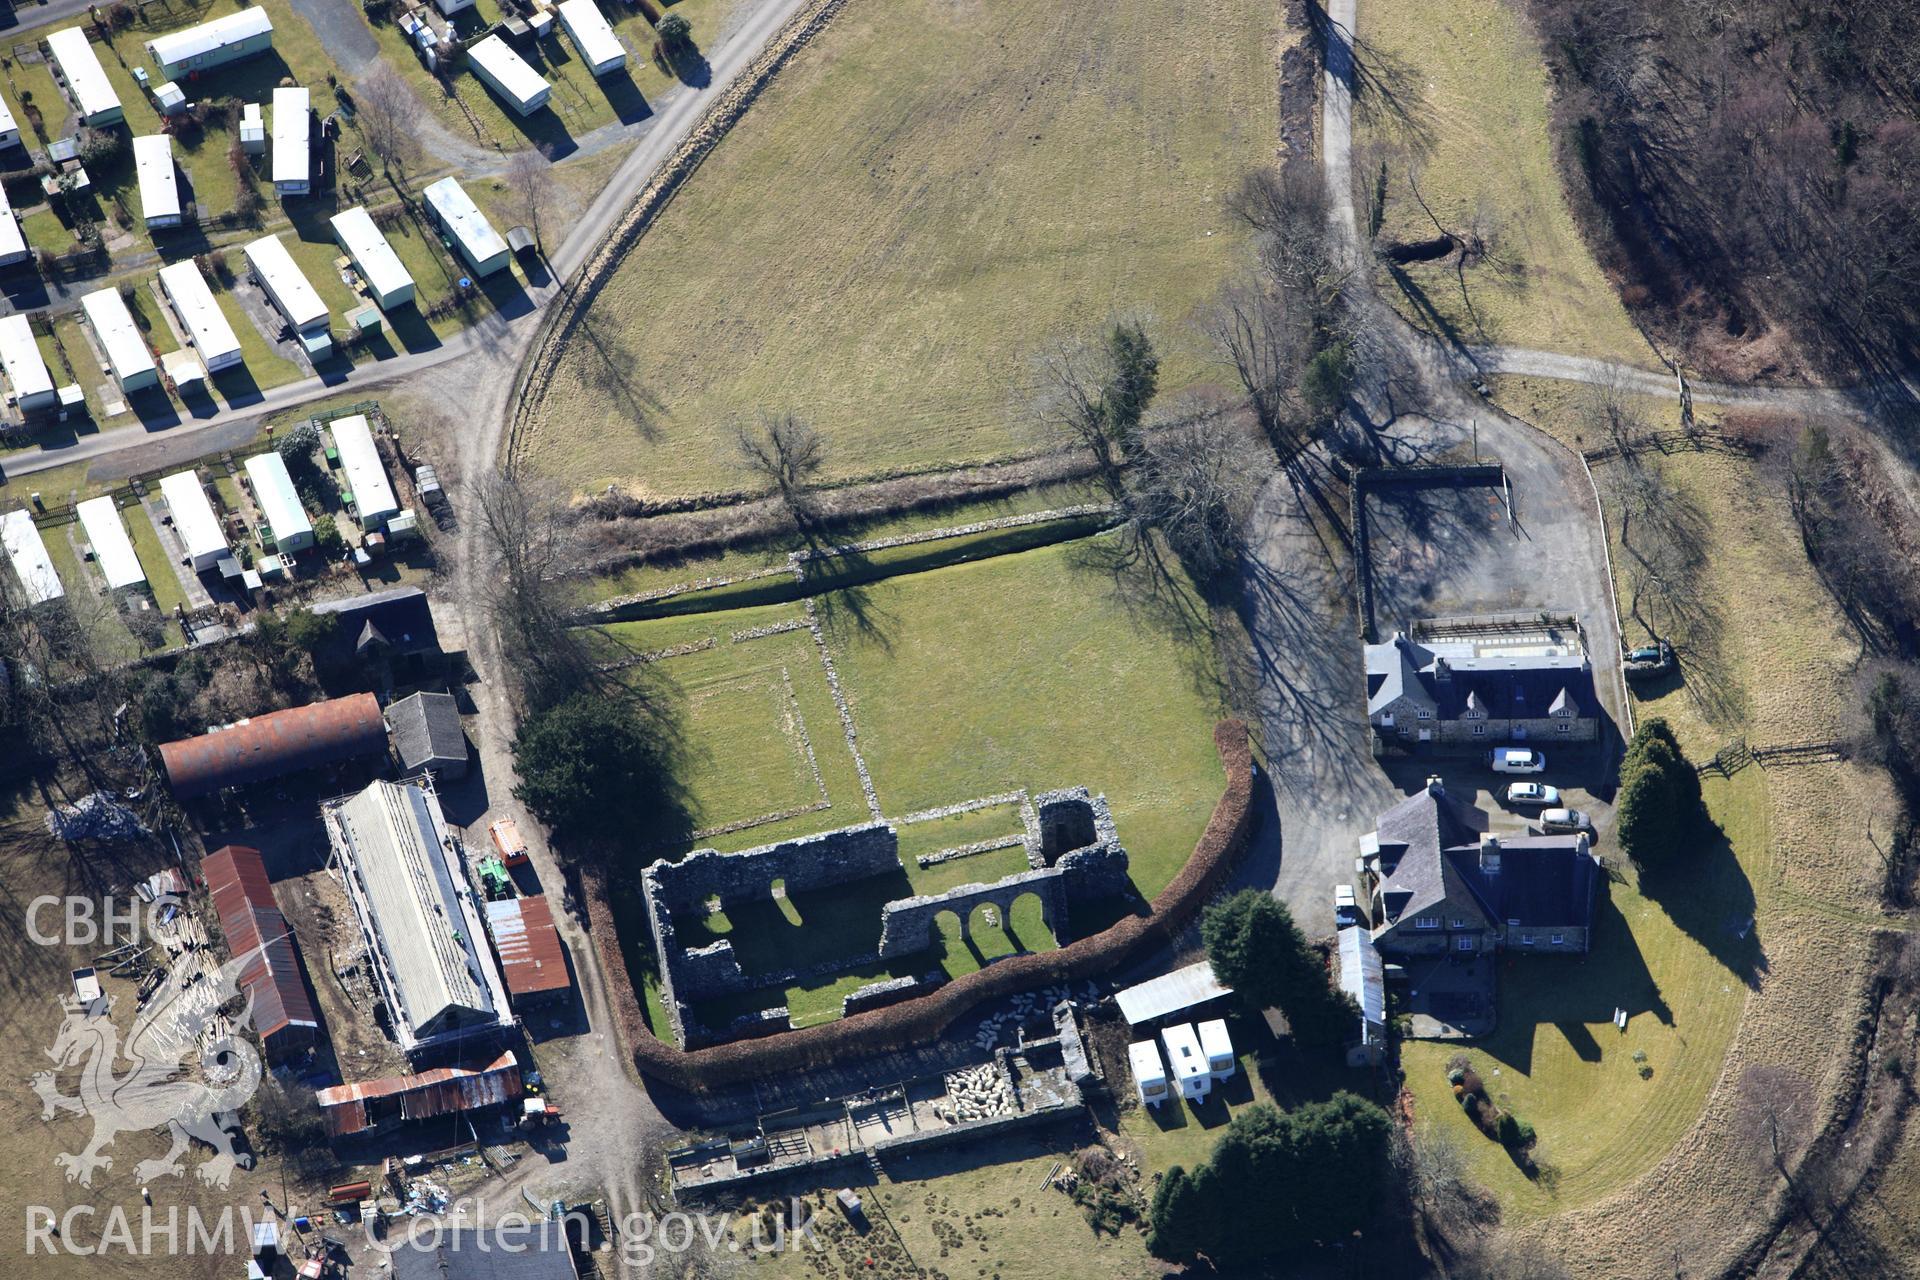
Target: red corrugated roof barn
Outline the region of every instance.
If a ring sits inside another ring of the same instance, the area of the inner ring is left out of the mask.
[[[385,753],[388,741],[379,701],[371,692],[265,714],[197,737],[163,744],[158,748],[174,795],[185,800],[359,757]]]
[[[406,1122],[478,1110],[519,1099],[523,1090],[518,1063],[509,1051],[479,1070],[443,1066],[419,1073],[324,1088],[315,1093],[330,1135],[338,1139],[396,1122]]]
[[[486,903],[488,925],[501,965],[510,1000],[515,1008],[558,998],[571,989],[566,964],[548,900],[543,894],[493,901]]]
[[[245,961],[238,984],[252,1001],[252,1021],[270,1060],[277,1062],[315,1041],[320,1024],[302,970],[295,938],[275,900],[260,851],[246,846],[227,846],[203,858],[202,871],[230,954]]]

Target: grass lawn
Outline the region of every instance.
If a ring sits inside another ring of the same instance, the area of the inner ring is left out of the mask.
[[[156,604],[163,613],[171,617],[176,606],[185,606],[187,600],[174,559],[168,555],[146,510],[137,504],[121,510]]]
[[[85,624],[93,635],[98,654],[104,660],[131,660],[142,652],[113,604],[100,595],[102,585],[97,573],[81,559],[70,537],[80,530],[79,522],[75,520],[41,530],[42,538],[75,616]]]
[[[54,334],[72,366],[76,380],[84,392],[88,411],[96,425],[105,421],[104,405],[107,398],[123,399],[110,374],[101,367],[101,362],[81,324],[81,312],[76,310],[60,314],[53,319]]]
[[[210,281],[219,305],[239,343],[246,374],[257,387],[264,389],[297,380],[304,375],[298,365],[280,354],[253,322],[238,299],[228,290]],[[227,377],[226,371],[222,371],[215,378]]]
[[[1146,311],[1163,348],[1162,393],[1218,376],[1185,327],[1233,270],[1242,244],[1223,202],[1249,169],[1273,158],[1276,7],[1251,0],[1122,1],[1100,6],[954,5],[942,0],[854,0],[766,91],[607,283],[587,318],[593,340],[573,343],[544,398],[529,446],[533,465],[589,490],[617,480],[653,496],[735,487],[728,420],[764,409],[795,410],[826,430],[836,476],[998,455],[1031,443],[1019,425],[1034,354],[1056,335],[1090,329],[1117,311]]]
[[[1369,163],[1368,142],[1399,142],[1407,149],[1390,160],[1381,242],[1427,240],[1437,233],[1407,180],[1410,160],[1421,195],[1448,230],[1459,234],[1478,220],[1492,248],[1488,258],[1466,271],[1464,295],[1452,260],[1407,265],[1396,280],[1379,266],[1380,288],[1414,322],[1473,343],[1504,343],[1651,363],[1652,354],[1588,251],[1574,223],[1554,158],[1549,119],[1549,81],[1535,33],[1519,9],[1499,0],[1411,0],[1407,3],[1362,5],[1358,24],[1359,56],[1389,87],[1356,107],[1355,178],[1362,217],[1373,201],[1379,154]]]
[[[19,217],[20,226],[30,247],[56,254],[65,252],[73,247],[76,242],[73,233],[50,207],[43,205]]]

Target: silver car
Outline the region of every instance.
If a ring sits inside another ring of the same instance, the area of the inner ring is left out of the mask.
[[[1519,806],[1558,806],[1561,798],[1556,787],[1537,782],[1516,782],[1507,787],[1506,798],[1508,804]]]

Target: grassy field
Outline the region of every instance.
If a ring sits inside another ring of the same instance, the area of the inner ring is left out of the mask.
[[[1361,5],[1358,56],[1376,88],[1356,105],[1354,168],[1362,217],[1374,201],[1382,145],[1391,147],[1380,241],[1426,241],[1437,234],[1420,197],[1449,232],[1460,234],[1477,225],[1492,251],[1465,272],[1465,291],[1452,259],[1379,270],[1381,289],[1413,322],[1471,343],[1505,343],[1650,363],[1651,355],[1576,230],[1554,158],[1549,120],[1549,82],[1534,32],[1519,9],[1500,0],[1413,0],[1389,5]],[[1418,184],[1418,198],[1409,181],[1410,167]]]
[[[1213,376],[1185,327],[1234,266],[1240,242],[1222,202],[1250,168],[1271,159],[1276,140],[1273,6],[1242,0],[1078,7],[947,4],[944,0],[854,0],[763,96],[622,264],[588,315],[592,341],[575,341],[542,403],[530,447],[534,465],[589,490],[617,480],[653,495],[736,487],[727,421],[763,409],[794,410],[819,424],[831,442],[830,472],[846,474],[1000,454],[1030,442],[1019,423],[1034,354],[1056,335],[1091,328],[1116,311],[1145,311],[1164,349],[1163,392]]]
[[[171,616],[175,607],[186,603],[186,597],[174,559],[168,555],[146,510],[140,506],[123,507],[122,513],[157,607],[165,614]]]

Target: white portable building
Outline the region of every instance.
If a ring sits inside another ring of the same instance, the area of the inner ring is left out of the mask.
[[[49,370],[39,350],[29,318],[23,314],[15,313],[0,318],[0,368],[4,369],[15,402],[24,413],[52,407],[57,402],[57,393]]]
[[[141,214],[147,228],[176,227],[182,223],[182,208],[170,134],[135,136],[132,145],[137,172]]]
[[[64,591],[38,529],[28,511],[19,508],[0,518],[0,543],[4,548],[23,589],[28,605],[37,605],[63,597]]]
[[[124,109],[82,27],[73,27],[54,32],[47,37],[46,43],[55,64],[68,87],[69,93],[83,124],[95,126],[118,122],[124,119]]]
[[[1149,1039],[1133,1042],[1129,1047],[1129,1062],[1140,1102],[1157,1107],[1169,1097],[1169,1081],[1156,1043]]]
[[[559,21],[594,76],[601,77],[618,70],[626,64],[626,52],[595,0],[562,0],[557,9]]]
[[[311,116],[309,91],[303,87],[279,87],[274,89],[272,101],[272,131],[271,176],[276,194],[283,196],[308,194],[311,188]]]
[[[272,47],[272,21],[265,10],[255,5],[184,30],[155,38],[143,46],[166,78],[175,79],[264,52]]]
[[[243,103],[240,125],[240,140],[245,153],[251,155],[262,154],[266,148],[266,132],[261,104],[253,102]]]
[[[190,470],[162,477],[159,486],[173,524],[195,572],[203,572],[214,568],[220,559],[230,554],[230,548],[221,524],[196,474]]]
[[[492,89],[501,99],[521,116],[527,116],[547,104],[552,87],[498,35],[490,35],[467,50],[469,64],[475,75]]]
[[[399,507],[366,418],[361,414],[333,420],[331,432],[353,498],[357,520],[364,531],[373,532],[383,528],[387,520],[398,513]]]
[[[327,308],[277,236],[267,236],[245,245],[243,252],[249,267],[279,311],[284,315],[311,356],[317,360],[331,351],[331,338],[328,330],[329,314]]]
[[[2,187],[0,187],[0,265],[10,265],[28,260],[32,256],[32,252]]]
[[[1222,1018],[1203,1022],[1198,1025],[1198,1034],[1201,1047],[1206,1059],[1209,1072],[1215,1080],[1225,1080],[1233,1076],[1237,1068],[1237,1061],[1226,1022]]]
[[[146,577],[115,502],[109,495],[79,502],[76,511],[110,591],[146,583]]]
[[[314,532],[283,460],[277,453],[269,452],[250,457],[244,465],[253,489],[255,498],[279,552],[293,553],[314,545]]]
[[[477,0],[434,0],[435,6],[444,16],[451,17],[460,12],[473,8]]]
[[[20,133],[16,120],[6,102],[0,99],[0,149],[22,145]]]
[[[1204,1099],[1211,1090],[1212,1076],[1193,1024],[1181,1023],[1164,1028],[1161,1037],[1173,1075],[1182,1097],[1191,1100]]]
[[[159,380],[159,372],[146,343],[117,290],[108,287],[85,295],[82,299],[83,312],[94,330],[95,338],[106,355],[111,371],[122,390],[129,393],[156,385]]]
[[[334,216],[330,222],[336,240],[350,258],[376,303],[385,311],[415,301],[415,282],[364,206],[357,206]]]
[[[485,277],[507,267],[510,259],[510,249],[454,177],[446,177],[428,186],[424,193],[428,206],[465,261],[477,276]]]
[[[189,258],[164,267],[158,274],[162,289],[189,335],[203,365],[210,373],[242,363],[242,351],[238,338],[196,263]]]

